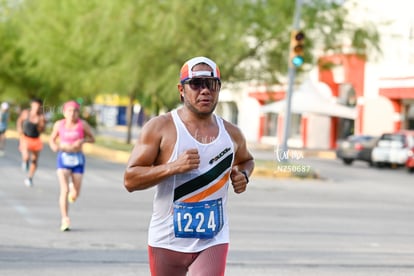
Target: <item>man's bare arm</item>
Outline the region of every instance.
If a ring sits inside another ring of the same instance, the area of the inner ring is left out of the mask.
[[[130,192],[146,189],[156,185],[164,179],[170,176],[192,170],[198,168],[200,161],[199,155],[197,149],[192,149],[188,150],[182,154],[174,161],[169,163],[159,162],[162,149],[161,146],[163,136],[172,134],[165,130],[165,126],[167,122],[165,117],[155,118],[147,123],[142,129],[141,134],[134,147],[130,156],[124,175],[124,187]],[[172,149],[175,145],[170,145]]]
[[[231,175],[230,175],[234,191],[237,193],[241,193],[245,191],[251,175],[254,169],[255,164],[254,159],[250,152],[248,151],[246,142],[245,138],[240,129],[230,123],[226,123],[226,128],[230,135],[233,141],[235,148],[235,161],[234,159]]]

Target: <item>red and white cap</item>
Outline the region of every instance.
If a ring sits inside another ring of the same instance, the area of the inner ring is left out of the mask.
[[[218,67],[215,62],[210,59],[209,58],[200,56],[201,57],[195,57],[185,62],[180,71],[180,81],[183,82],[194,77],[212,77],[216,78],[220,80],[220,71]],[[198,64],[202,64],[200,63],[205,63],[211,67],[213,71],[195,71],[197,72],[192,71],[193,67]]]

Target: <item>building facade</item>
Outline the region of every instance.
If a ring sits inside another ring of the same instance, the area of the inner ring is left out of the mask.
[[[354,0],[344,2],[351,7],[356,3],[352,11],[353,22],[369,21],[378,27],[381,39],[380,46],[382,53],[379,55],[362,57],[346,51],[346,45],[342,54],[325,55],[319,57],[318,67],[313,70],[301,86],[295,87],[292,97],[288,145],[291,147],[329,149],[336,148],[336,141],[352,134],[364,134],[377,135],[402,129],[414,129],[414,17],[404,0]],[[221,93],[218,113],[227,119],[239,125],[246,135],[248,141],[277,145],[282,142],[286,110],[285,97],[286,86],[258,86],[250,83],[224,89]]]

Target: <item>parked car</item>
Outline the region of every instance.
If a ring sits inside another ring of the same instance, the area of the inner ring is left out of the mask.
[[[371,157],[372,161],[377,167],[381,167],[385,165],[402,166],[406,165],[407,161],[409,161],[409,155],[412,155],[412,151],[414,147],[414,130],[402,130],[392,133],[386,133],[382,134],[376,145],[372,151],[372,155]]]
[[[337,146],[336,153],[337,158],[342,160],[345,165],[350,165],[356,160],[368,162],[371,166],[372,162],[371,159],[371,152],[376,143],[378,137],[367,135],[352,135],[343,140],[339,141]]]
[[[408,157],[405,165],[407,169],[410,173],[413,173],[414,171],[414,148],[411,148],[408,152]]]

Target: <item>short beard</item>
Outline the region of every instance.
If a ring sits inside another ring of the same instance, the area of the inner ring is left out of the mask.
[[[188,109],[199,117],[201,118],[208,117],[213,113],[216,107],[218,102],[216,102],[213,106],[210,111],[205,112],[201,112],[196,108],[192,105],[184,98],[183,102],[184,104]]]

